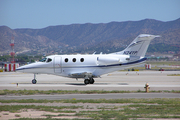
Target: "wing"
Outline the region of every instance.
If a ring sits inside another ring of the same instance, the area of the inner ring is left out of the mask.
[[[96,77],[92,75],[94,74],[90,73],[84,72],[82,73],[73,73],[69,74],[69,77],[76,78],[86,78],[84,79],[94,77]]]

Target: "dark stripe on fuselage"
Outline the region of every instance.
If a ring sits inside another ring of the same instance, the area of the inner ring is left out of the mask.
[[[136,61],[125,63],[117,64],[109,65],[97,66],[100,67],[105,67],[118,66],[128,65],[140,63],[146,60],[147,60],[147,58],[143,58],[141,59]]]
[[[147,58],[142,58],[142,59],[135,61],[126,63],[122,63],[122,65],[126,65],[139,63],[147,60]]]

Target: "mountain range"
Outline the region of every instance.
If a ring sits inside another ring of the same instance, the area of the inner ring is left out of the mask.
[[[79,24],[64,25],[50,26],[45,28],[39,29],[31,29],[27,28],[19,29],[12,29],[7,26],[0,26],[0,54],[7,53],[12,50],[10,46],[12,35],[15,41],[15,45],[14,50],[18,53],[38,54],[36,53],[45,54],[51,54],[56,53],[60,54],[77,53],[93,53],[94,51],[106,53],[109,53],[122,50],[137,36],[140,34],[150,34],[159,35],[163,36],[152,41],[150,46],[147,52],[165,52],[172,51],[179,52],[180,48],[180,18],[172,21],[165,22],[152,19],[146,19],[138,21],[113,22],[107,23],[91,24],[93,23]]]

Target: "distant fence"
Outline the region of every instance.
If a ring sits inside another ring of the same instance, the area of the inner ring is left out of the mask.
[[[4,64],[4,71],[6,72],[15,71],[17,67],[18,68],[19,67],[19,63],[10,63],[8,64]]]
[[[151,69],[151,64],[145,64],[145,68],[147,69]]]

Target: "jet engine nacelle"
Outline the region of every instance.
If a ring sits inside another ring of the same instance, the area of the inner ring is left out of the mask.
[[[123,55],[111,56],[107,55],[109,56],[101,56],[97,57],[97,64],[100,65],[108,65],[115,64],[119,64],[123,62],[125,62],[129,60],[129,55]]]

